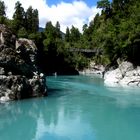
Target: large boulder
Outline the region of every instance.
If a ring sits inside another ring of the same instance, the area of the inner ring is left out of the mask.
[[[0,25],[0,101],[3,101],[20,99],[38,96],[42,96],[46,95],[47,90],[46,85],[46,78],[44,74],[40,74],[37,67],[36,62],[37,48],[33,41],[32,40],[24,39],[16,39],[9,28],[4,25]]]
[[[37,48],[34,42],[31,40],[25,38],[21,38],[17,40],[16,43],[16,49],[18,54],[19,52],[21,56],[27,58],[25,59],[29,59],[26,61],[31,61],[33,64],[35,61],[35,56],[37,52]],[[26,53],[26,57],[25,55]]]
[[[112,86],[116,86],[122,78],[123,77],[120,70],[119,69],[118,67],[117,69],[109,71],[107,71],[104,75],[104,83],[107,85]]]
[[[0,24],[0,44],[4,44],[8,46],[6,47],[11,47],[11,46],[15,47],[15,43],[16,39],[15,35],[12,34],[11,29],[6,26],[7,25]]]
[[[118,85],[125,86],[136,86],[140,87],[140,68],[139,66],[135,67],[134,67],[132,63],[130,62],[125,61],[125,62],[120,63],[117,69],[109,71],[106,72],[104,76],[104,81],[105,85],[110,86],[114,86]]]
[[[134,68],[133,64],[127,61],[123,62],[119,64],[119,69],[122,75],[125,76],[127,72],[129,72],[133,70],[134,70]]]

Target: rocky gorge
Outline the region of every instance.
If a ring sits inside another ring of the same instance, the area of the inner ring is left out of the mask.
[[[7,26],[0,24],[0,102],[5,101],[21,99],[27,98],[47,95],[46,78],[44,74],[39,72],[39,69],[36,64],[37,47],[36,46],[32,40],[25,39],[21,38],[22,39],[17,39],[16,37]]]

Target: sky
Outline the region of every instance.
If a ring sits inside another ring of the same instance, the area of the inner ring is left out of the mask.
[[[39,13],[39,21],[40,27],[45,27],[47,21],[52,21],[53,25],[55,25],[58,20],[61,26],[61,31],[65,32],[67,27],[71,28],[72,24],[75,28],[76,27],[81,31],[84,24],[88,24],[91,20],[93,20],[95,16],[101,10],[96,8],[96,4],[98,0],[19,0],[25,10],[30,6],[32,6],[34,9],[38,9]],[[7,17],[11,19],[14,12],[15,2],[16,4],[17,0],[4,0],[5,4],[7,8],[6,11]]]

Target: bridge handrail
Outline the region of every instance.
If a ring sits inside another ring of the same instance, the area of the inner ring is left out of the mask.
[[[80,52],[93,53],[100,52],[102,50],[98,48],[90,49],[76,48],[69,48],[69,51],[72,52]]]

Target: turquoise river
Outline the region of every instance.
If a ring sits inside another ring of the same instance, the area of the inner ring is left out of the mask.
[[[15,101],[4,103],[0,103],[0,140],[140,140],[140,89],[132,88],[125,88],[119,87],[113,88],[104,86],[103,79],[97,77],[89,76],[59,76],[55,77],[47,77],[47,83],[49,91],[48,97],[31,99],[19,101]]]

